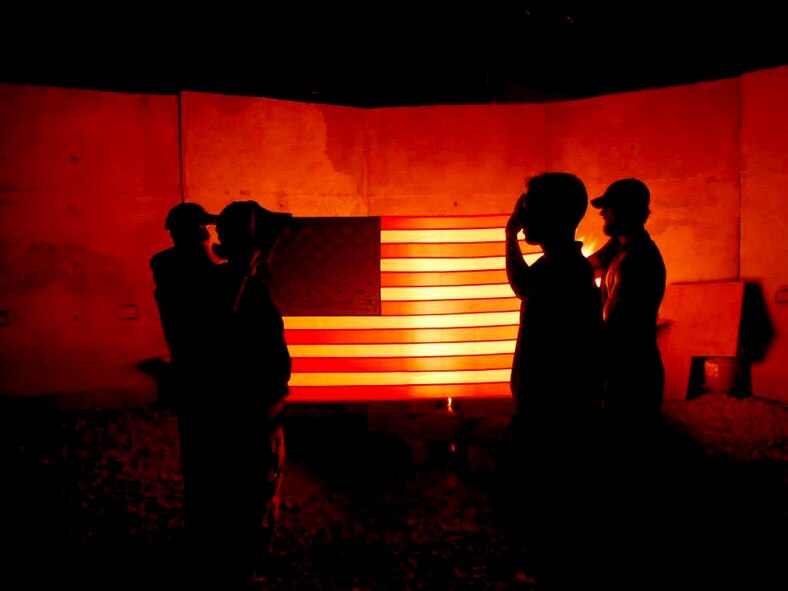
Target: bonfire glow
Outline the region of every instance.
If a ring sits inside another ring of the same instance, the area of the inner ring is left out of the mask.
[[[587,239],[581,235],[578,239],[583,243],[581,250],[582,254],[587,258],[597,250],[597,239]],[[596,277],[595,280],[597,287],[601,287],[601,277]]]
[[[597,239],[591,239],[581,236],[577,238],[583,245],[581,249],[582,254],[587,257],[594,253],[597,248]]]

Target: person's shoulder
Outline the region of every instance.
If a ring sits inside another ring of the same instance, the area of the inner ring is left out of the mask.
[[[624,250],[618,262],[619,273],[631,274],[634,273],[653,273],[659,271],[665,267],[663,258],[658,248],[654,242],[650,240],[643,240],[635,247]]]
[[[170,248],[164,249],[157,252],[152,255],[150,261],[160,261],[172,256],[173,250],[174,250],[171,246]]]
[[[644,230],[642,235],[638,236],[637,240],[632,241],[630,248],[626,249],[626,252],[634,257],[650,257],[659,256],[661,259],[661,253],[656,243],[647,231]]]
[[[151,257],[149,263],[151,268],[155,270],[172,263],[175,257],[175,253],[173,248],[170,248],[157,252]]]

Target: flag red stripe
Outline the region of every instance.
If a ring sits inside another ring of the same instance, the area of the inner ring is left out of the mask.
[[[299,373],[306,372],[337,372],[341,373],[360,372],[393,372],[416,371],[459,371],[470,370],[503,369],[511,367],[512,354],[493,354],[491,355],[474,355],[435,357],[398,357],[372,358],[346,357],[330,358],[326,357],[294,358],[292,370]]]
[[[390,401],[419,398],[465,398],[469,397],[480,398],[508,398],[512,396],[507,382],[499,383],[461,384],[448,384],[376,386],[291,386],[288,402],[352,402],[375,401]]]
[[[482,327],[427,329],[358,329],[352,330],[285,329],[285,337],[288,344],[328,344],[333,343],[342,344],[365,343],[416,343],[482,341],[497,341],[515,339],[517,332],[517,326],[489,326]]]

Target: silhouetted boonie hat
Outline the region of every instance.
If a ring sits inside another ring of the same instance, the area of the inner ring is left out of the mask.
[[[214,214],[210,214],[200,205],[196,203],[188,202],[179,204],[170,209],[165,220],[165,230],[172,230],[176,228],[195,227],[204,225],[213,224],[217,221],[218,216]]]
[[[648,211],[650,200],[650,192],[646,185],[640,180],[633,178],[627,178],[615,181],[608,186],[603,195],[590,201],[591,205],[596,208],[601,208],[622,209],[634,211]]]
[[[260,232],[278,233],[293,225],[294,221],[293,215],[289,213],[275,212],[268,210],[255,201],[250,200],[246,201],[235,201],[226,206],[220,213],[216,223],[223,228],[249,228],[254,235]]]

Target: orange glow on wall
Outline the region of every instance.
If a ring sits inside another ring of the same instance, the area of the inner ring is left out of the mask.
[[[642,176],[652,189],[653,213],[646,225],[665,256],[669,283],[722,282],[747,279],[760,283],[775,337],[764,357],[752,365],[753,391],[769,399],[787,400],[788,315],[782,299],[788,256],[788,202],[783,197],[786,175],[788,68],[780,67],[720,81],[571,101],[510,105],[437,106],[428,108],[358,109],[259,98],[185,92],[175,97],[0,84],[0,129],[4,138],[0,165],[4,216],[0,216],[5,261],[0,343],[3,394],[13,396],[54,395],[70,404],[107,406],[146,404],[156,399],[156,383],[137,367],[140,361],[167,354],[147,267],[150,254],[170,245],[161,223],[170,207],[185,198],[217,212],[233,198],[259,199],[266,206],[306,216],[383,215],[387,235],[421,236],[420,241],[380,242],[381,288],[462,288],[457,299],[385,300],[378,302],[379,319],[517,312],[520,301],[512,294],[483,298],[471,287],[505,285],[503,230],[514,195],[526,174],[544,169],[577,171],[594,197],[615,177]],[[511,338],[435,342],[408,338],[412,331],[470,329],[458,323],[452,326],[391,325],[367,328],[398,335],[397,342],[290,342],[296,374],[334,371],[329,362],[353,372],[501,370],[491,356],[511,355]],[[392,386],[293,386],[294,400],[353,400],[431,396],[508,395],[507,383]],[[591,207],[580,225],[581,233],[604,243],[599,216]],[[290,326],[287,330],[320,333],[361,330],[354,320],[344,327]],[[470,241],[431,242],[440,230]]]
[[[584,243],[583,244],[581,251],[584,256],[587,257],[589,256],[599,248],[597,240],[593,239],[588,239],[582,236],[577,239]],[[601,285],[601,276],[595,277],[595,283],[599,288]]]

